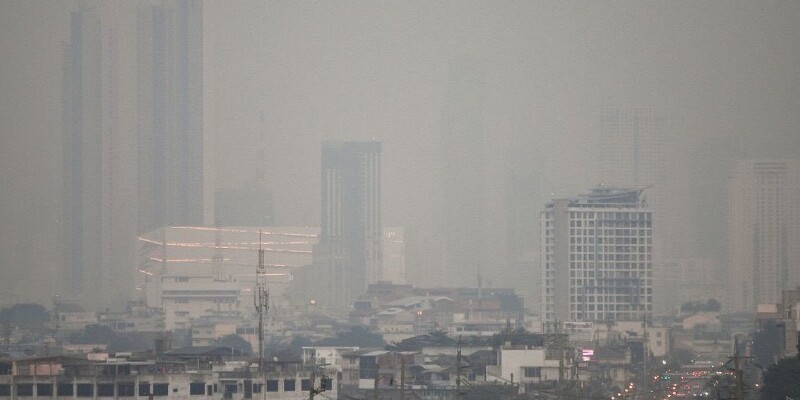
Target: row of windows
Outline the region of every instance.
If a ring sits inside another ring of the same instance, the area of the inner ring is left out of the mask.
[[[568,216],[572,219],[578,218],[585,219],[592,219],[596,217],[601,219],[632,220],[642,220],[649,219],[653,214],[647,211],[631,212],[597,212],[597,213],[589,211],[570,211]]]
[[[581,279],[580,276],[576,279],[570,279],[570,287],[579,287],[585,285],[594,288],[598,287],[611,288],[627,288],[635,286],[649,286],[650,282],[651,281],[644,276],[640,277],[631,276],[633,277],[622,276],[616,275],[618,276],[610,276],[609,279]],[[633,282],[633,280],[638,280],[637,282]]]
[[[611,304],[600,304],[598,305],[590,304],[586,306],[586,310],[591,311],[612,311],[623,312],[638,311],[642,308],[638,303],[634,303],[633,307],[630,303],[628,304],[619,304],[615,305]],[[580,304],[576,305],[574,304],[570,307],[572,311],[584,311],[584,306]]]
[[[573,303],[582,303],[585,298],[588,303],[618,304],[625,304],[638,303],[644,301],[644,296],[640,297],[639,296],[621,295],[613,296],[571,296],[569,300]],[[649,295],[648,298],[652,298]]]
[[[630,274],[635,276],[637,272],[642,273],[651,270],[651,263],[647,262],[597,262],[570,262],[570,277],[581,277],[581,272],[585,278],[588,272],[589,277],[594,277],[594,271],[601,271],[596,275],[611,277],[617,276],[626,277]]]
[[[597,237],[597,244],[624,245],[651,244],[652,242],[652,237],[646,237],[648,238],[633,236],[635,237],[620,237],[613,236],[609,237]],[[570,237],[570,244],[595,244],[595,236],[584,236],[578,235],[575,237]]]
[[[569,247],[571,261],[582,256],[580,255],[589,255],[593,256],[596,251],[602,256],[597,258],[601,260],[613,260],[626,255],[632,256],[643,255],[650,253],[650,246],[590,246],[573,245]]]
[[[173,299],[173,303],[182,304],[188,304],[192,299],[196,302],[202,301],[211,302],[215,304],[232,304],[237,302],[237,298],[200,298],[192,297],[194,298],[182,297],[177,297]]]
[[[61,396],[94,397],[95,395],[99,397],[114,397],[116,388],[116,396],[123,397],[134,397],[136,388],[134,383],[107,383],[103,384],[81,383],[76,384],[70,383],[59,383],[55,385],[55,392],[57,396]],[[29,397],[34,396],[34,387],[36,396],[53,396],[54,385],[47,383],[32,384],[28,383],[20,383],[16,385],[16,396]],[[167,396],[169,393],[169,383],[156,383],[151,385],[148,383],[140,383],[138,389],[139,396]],[[7,384],[0,384],[0,396],[5,397],[11,395],[11,385]],[[174,393],[179,390],[173,389]]]
[[[135,395],[136,385],[132,383],[102,384],[80,383],[76,384],[70,383],[60,383],[55,385],[56,395],[66,397],[94,397],[96,392],[96,397],[131,397]],[[261,393],[264,388],[268,392],[278,392],[281,385],[284,392],[295,392],[297,388],[296,379],[284,379],[282,382],[278,380],[267,380],[266,385],[255,383],[250,388],[248,383],[244,389],[246,394],[253,393]],[[41,396],[53,397],[54,385],[47,383],[32,384],[26,383],[15,384],[16,396],[26,397]],[[139,383],[138,388],[138,396],[143,397],[155,396],[169,396],[169,383]],[[203,395],[211,395],[217,391],[217,384],[207,385],[203,382],[191,382],[189,388],[189,394],[194,396]],[[0,384],[0,397],[11,397],[12,384]],[[311,380],[302,378],[299,386],[301,391],[309,391],[311,387]],[[223,385],[226,396],[237,392],[237,385]],[[321,385],[326,390],[332,390],[332,379],[323,379]],[[173,388],[172,392],[178,392],[178,388]]]

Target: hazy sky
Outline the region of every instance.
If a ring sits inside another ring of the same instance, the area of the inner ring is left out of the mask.
[[[266,176],[274,194],[278,225],[319,224],[319,142],[332,139],[383,141],[384,225],[410,225],[436,233],[438,223],[440,137],[449,62],[459,59],[481,59],[487,67],[483,123],[487,141],[489,210],[502,215],[503,175],[510,171],[535,175],[542,186],[539,204],[561,189],[574,194],[598,182],[597,155],[601,104],[661,106],[669,118],[679,149],[674,160],[682,160],[705,138],[730,138],[737,153],[752,156],[799,157],[800,146],[800,1],[749,1],[651,2],[629,1],[346,1],[342,2],[262,1],[205,2],[205,114],[210,172],[216,188],[238,188],[255,175],[257,146],[266,144]],[[59,253],[50,247],[58,238],[57,220],[60,196],[62,42],[68,39],[69,10],[101,4],[93,1],[1,0],[0,5],[0,207],[0,259],[2,271],[43,270],[58,263]],[[135,20],[135,8],[127,2],[103,2],[103,9],[118,21]]]

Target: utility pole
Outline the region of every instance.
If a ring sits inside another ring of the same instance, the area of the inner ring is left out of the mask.
[[[647,327],[647,315],[646,304],[645,308],[643,324],[643,349],[644,353],[643,358],[643,365],[642,378],[641,391],[643,392],[644,396],[648,396],[649,370],[648,368],[649,364],[649,341]],[[639,387],[637,387],[634,392],[637,393],[639,392]]]
[[[457,347],[456,370],[456,395],[458,399],[463,398],[463,394],[461,390],[461,379],[462,375],[461,360],[462,355],[461,346],[461,336],[459,335],[458,343]]]
[[[379,398],[378,390],[380,377],[380,367],[378,359],[378,356],[376,356],[376,364],[374,382],[373,398],[374,400],[378,400]]]
[[[405,400],[405,361],[404,356],[401,352],[400,357],[401,355],[401,367],[400,386],[400,400]]]
[[[316,374],[316,368],[311,373],[310,381],[309,394],[309,399],[314,400],[315,395],[321,393],[327,390],[325,386],[325,381],[328,379],[323,369],[321,377],[320,386],[317,388],[315,388]]]
[[[735,338],[734,355],[733,359],[734,363],[735,381],[735,400],[744,400],[744,391],[743,376],[740,364],[739,348],[738,343],[738,338]]]
[[[310,400],[314,400],[316,393],[314,385],[315,385],[315,378],[316,378],[314,369],[312,372],[310,378],[309,398]]]
[[[254,294],[254,305],[259,317],[258,333],[259,347],[259,370],[263,372],[264,354],[264,317],[268,310],[269,306],[269,294],[266,288],[266,280],[265,253],[262,247],[262,233],[259,229],[259,240],[258,261],[256,286]],[[312,386],[313,389],[313,381]]]

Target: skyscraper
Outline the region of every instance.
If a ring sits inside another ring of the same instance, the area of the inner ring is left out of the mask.
[[[382,243],[383,239],[381,209],[381,142],[326,142],[322,145],[321,168],[321,233],[319,245],[315,250],[315,265],[319,267],[326,283],[326,304],[335,307],[348,307],[355,298],[366,290],[367,284],[375,282],[381,275],[383,256]]]
[[[694,243],[692,239],[693,231],[685,228],[690,223],[689,214],[688,154],[674,151],[677,134],[670,126],[663,109],[659,107],[627,106],[603,106],[602,111],[601,137],[599,147],[601,182],[610,186],[648,188],[645,193],[648,204],[651,208],[656,222],[653,249],[654,265],[653,278],[657,281],[655,286],[656,312],[662,313],[670,311],[666,309],[673,301],[675,294],[657,282],[668,281],[673,272],[669,267],[682,263]]]
[[[600,186],[593,189],[590,193],[572,198],[552,200],[541,214],[542,315],[545,322],[572,321],[640,320],[643,316],[652,312],[652,267],[653,213],[645,203],[640,189],[620,189]]]
[[[444,249],[445,279],[443,283],[449,286],[461,286],[471,284],[481,268],[497,268],[497,265],[488,265],[487,235],[488,217],[486,189],[487,147],[484,129],[483,112],[486,88],[486,65],[482,59],[459,59],[450,64],[448,80],[442,114],[441,142],[442,204],[442,234]]]
[[[103,226],[103,192],[104,180],[103,157],[101,42],[101,28],[99,16],[91,8],[70,13],[70,39],[65,45],[62,86],[63,172],[63,183],[62,242],[64,253],[64,264],[62,282],[62,293],[73,300],[82,295],[85,287],[91,287],[102,278],[102,248]]]
[[[138,82],[138,130],[137,134],[138,174],[138,229],[140,233],[171,225],[203,225],[203,219],[203,95],[203,21],[202,2],[195,0],[177,0],[155,5],[142,7],[139,11],[137,24]]]
[[[64,47],[62,94],[63,211],[60,219],[63,251],[59,293],[66,301],[78,301],[89,307],[122,306],[134,288],[136,234],[168,224],[202,224],[203,157],[202,122],[202,14],[199,2],[188,0],[173,0],[139,8],[137,4],[85,7],[70,13],[70,36]],[[139,9],[139,20],[130,21],[126,15]]]
[[[728,182],[728,275],[728,306],[731,312],[755,312],[757,304],[780,302],[782,289],[790,289],[800,284],[800,160],[739,160],[735,166]]]

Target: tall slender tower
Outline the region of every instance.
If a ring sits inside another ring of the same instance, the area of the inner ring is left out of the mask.
[[[63,70],[62,104],[63,108],[63,201],[62,230],[64,251],[63,288],[66,298],[79,299],[85,288],[100,282],[102,276],[103,190],[104,183],[103,162],[101,41],[100,18],[94,10],[84,9],[70,13],[70,40],[65,45],[65,56]]]
[[[381,142],[326,142],[322,144],[321,209],[321,231],[320,242],[315,251],[315,262],[326,276],[327,304],[336,307],[348,307],[355,298],[366,290],[367,284],[374,283],[381,274],[383,255],[382,243],[381,190]]]
[[[728,274],[728,304],[731,312],[755,312],[757,304],[781,302],[782,290],[793,288],[800,283],[800,160],[742,160],[737,162],[728,183]]]
[[[486,142],[483,119],[483,112],[486,88],[486,64],[482,59],[458,59],[450,64],[449,74],[441,120],[441,165],[443,198],[442,205],[442,235],[444,242],[445,286],[469,285],[478,268],[497,268],[497,265],[488,266],[487,248],[488,238],[486,182],[487,168]]]
[[[137,134],[138,162],[138,229],[140,233],[171,225],[203,225],[203,96],[203,21],[202,2],[198,0],[174,0],[151,6],[142,6],[138,16],[138,130]]]

